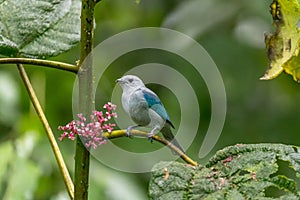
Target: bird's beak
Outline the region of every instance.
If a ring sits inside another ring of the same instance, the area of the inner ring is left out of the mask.
[[[121,78],[118,79],[114,82],[118,83],[122,83],[123,81],[122,82]]]

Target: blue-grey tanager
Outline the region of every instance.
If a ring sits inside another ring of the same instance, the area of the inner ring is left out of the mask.
[[[147,88],[139,77],[132,75],[127,75],[115,81],[121,86],[123,91],[122,96],[122,104],[125,111],[137,125],[127,127],[127,136],[129,136],[131,130],[140,126],[150,127],[151,129],[149,136],[148,136],[150,140],[152,140],[152,136],[160,131],[162,133],[165,139],[169,141],[177,147],[183,152],[185,151],[183,149],[175,139],[170,127],[174,128],[169,116],[164,107],[158,96],[154,92]]]

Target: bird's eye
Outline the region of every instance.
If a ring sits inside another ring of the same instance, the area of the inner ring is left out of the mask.
[[[133,82],[133,79],[130,79],[128,80],[130,84],[131,83]]]

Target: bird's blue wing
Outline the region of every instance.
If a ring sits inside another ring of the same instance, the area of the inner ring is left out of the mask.
[[[144,97],[148,105],[148,107],[155,111],[157,113],[164,119],[174,128],[174,125],[173,125],[167,112],[160,100],[156,94],[150,90],[146,89],[142,90]]]
[[[157,104],[162,105],[161,101],[160,100],[156,94],[150,90],[143,89],[142,92],[147,103],[149,107],[153,107],[152,106]]]

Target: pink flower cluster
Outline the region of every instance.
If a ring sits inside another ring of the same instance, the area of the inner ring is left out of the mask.
[[[64,131],[64,132],[59,139],[60,141],[66,138],[74,140],[76,135],[79,135],[84,142],[86,147],[90,148],[92,146],[94,149],[101,145],[106,143],[106,139],[103,136],[103,132],[107,132],[111,133],[116,125],[112,123],[108,123],[109,120],[117,117],[116,109],[116,105],[109,102],[102,107],[106,110],[105,112],[99,111],[93,111],[90,117],[90,121],[87,123],[85,118],[82,114],[78,114],[78,120],[74,120],[64,126],[59,126],[58,129]]]

